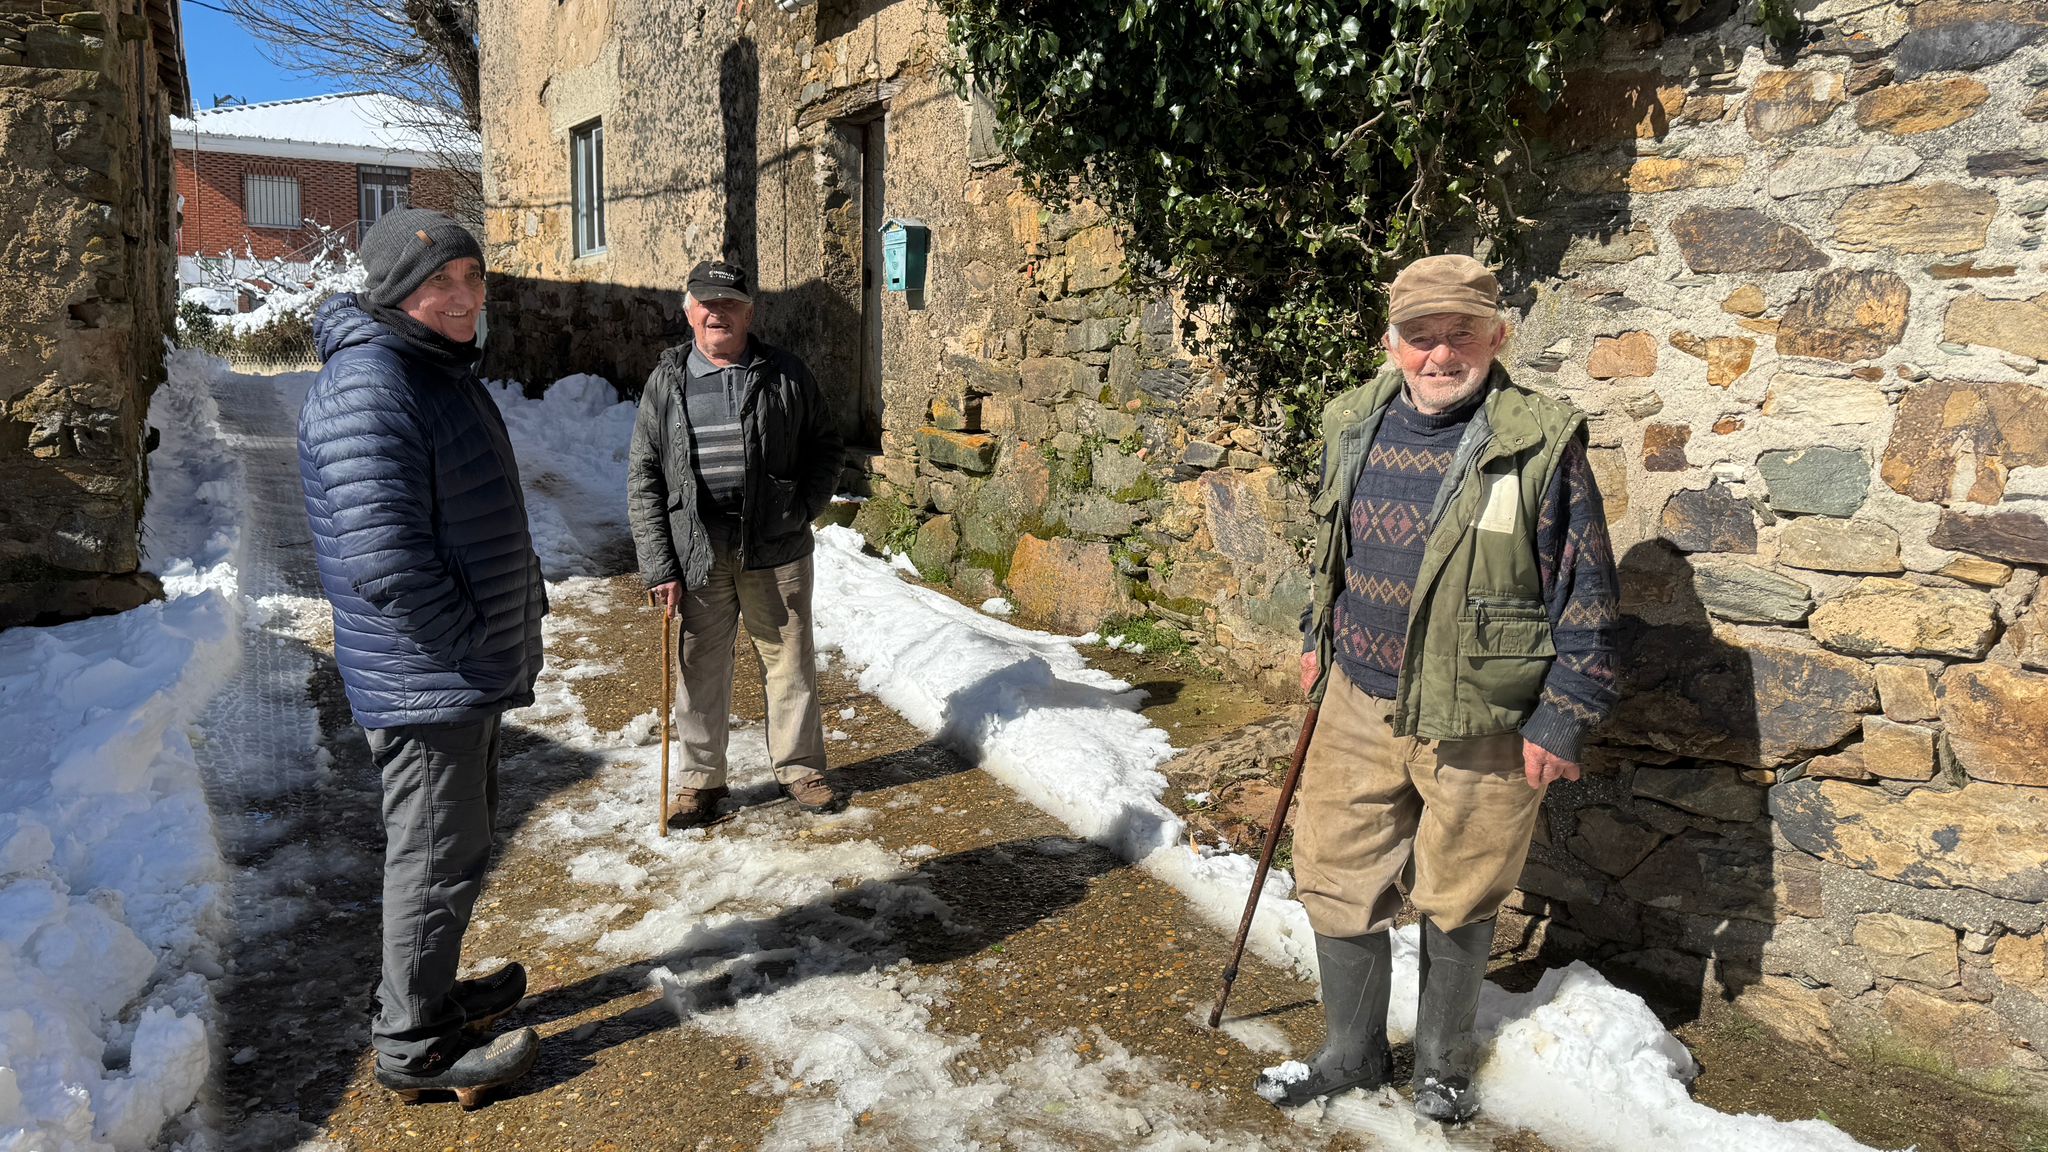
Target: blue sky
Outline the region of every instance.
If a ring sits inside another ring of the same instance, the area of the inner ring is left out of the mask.
[[[218,95],[233,95],[251,103],[323,94],[337,89],[334,81],[286,72],[264,56],[258,43],[228,15],[191,3],[181,5],[188,75],[195,108],[212,108]]]

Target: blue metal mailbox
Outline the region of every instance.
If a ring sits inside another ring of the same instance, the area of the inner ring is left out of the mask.
[[[889,218],[880,229],[883,243],[884,286],[887,291],[918,293],[924,291],[929,243],[929,230],[923,222],[906,218]]]

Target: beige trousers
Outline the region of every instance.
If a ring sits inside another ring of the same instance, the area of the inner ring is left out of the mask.
[[[704,788],[725,786],[738,626],[743,622],[764,669],[769,752],[776,780],[787,784],[827,768],[817,681],[816,647],[812,627],[813,558],[807,557],[772,569],[742,570],[731,548],[717,548],[708,580],[702,587],[684,592],[681,608],[682,643],[677,647],[677,693],[675,722],[684,755],[679,787]]]
[[[1338,668],[1332,671],[1299,786],[1300,804],[1293,851],[1297,892],[1316,933],[1349,938],[1390,925],[1401,905],[1397,886],[1441,931],[1492,917],[1516,886],[1527,855],[1544,791],[1527,784],[1518,732],[1450,742],[1395,736],[1391,726],[1392,703],[1365,694]]]

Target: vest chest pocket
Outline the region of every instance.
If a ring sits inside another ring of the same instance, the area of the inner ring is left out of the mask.
[[[1514,657],[1546,660],[1556,655],[1547,609],[1540,602],[1520,598],[1474,595],[1468,597],[1465,610],[1459,617],[1459,655],[1468,658]]]
[[[1335,514],[1342,496],[1335,488],[1326,488],[1314,497],[1309,506],[1316,527],[1310,559],[1312,567],[1319,570],[1324,566],[1332,554],[1337,539],[1343,531],[1342,517]]]

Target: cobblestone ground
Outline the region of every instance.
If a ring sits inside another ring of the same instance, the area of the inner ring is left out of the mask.
[[[471,964],[516,957],[530,969],[533,995],[504,1023],[538,1027],[547,1048],[531,1078],[474,1113],[444,1102],[404,1106],[372,1082],[366,1039],[375,973],[381,840],[375,781],[332,670],[324,604],[316,598],[293,460],[292,417],[265,380],[229,376],[221,386],[222,423],[248,464],[250,499],[241,590],[250,599],[248,660],[203,724],[203,762],[225,849],[234,868],[231,966],[219,984],[226,1060],[212,1107],[230,1148],[617,1149],[812,1147],[918,1148],[913,1119],[887,1117],[887,1098],[859,1116],[853,1133],[827,1137],[826,1114],[844,1104],[832,1079],[789,1064],[775,1039],[685,1022],[649,979],[677,957],[657,949],[622,959],[562,926],[572,919],[628,926],[686,895],[650,888],[622,899],[614,879],[589,873],[593,852],[627,869],[647,860],[654,814],[603,830],[568,853],[551,827],[604,809],[595,733],[617,732],[651,709],[660,684],[653,623],[631,578],[585,582],[577,595],[557,595],[548,662],[573,694],[573,717],[512,717],[502,775],[501,855],[466,946]],[[921,1027],[947,1059],[929,1072],[937,1095],[974,1091],[1001,1102],[1007,1134],[984,1146],[1114,1148],[1143,1145],[1161,1124],[1220,1137],[1219,1147],[1380,1147],[1365,1131],[1400,1120],[1399,1109],[1361,1107],[1314,1125],[1284,1117],[1248,1093],[1255,1072],[1315,1036],[1319,1014],[1310,987],[1267,965],[1248,963],[1232,1004],[1241,1021],[1227,1036],[1201,1026],[1228,943],[1161,882],[1083,840],[920,734],[834,669],[823,676],[833,765],[855,797],[850,815],[817,821],[783,805],[753,809],[703,835],[747,852],[877,850],[913,863],[907,881],[931,898],[919,914],[898,918],[861,906],[861,890],[794,907],[757,892],[732,898],[773,943],[831,937],[848,972],[890,972],[933,989]],[[1091,1090],[1114,1104],[1110,1130],[1063,1113],[1083,1105],[1077,1088],[992,1081],[989,1069],[1069,1066],[1083,1079],[1112,1053],[1117,1071]],[[756,740],[762,711],[756,668],[744,647],[737,713]],[[1387,1147],[1542,1148],[1527,1135],[1465,1133],[1448,1142]],[[700,1009],[733,1000],[721,976],[691,987]],[[1174,731],[1182,744],[1208,736],[1197,724]]]

